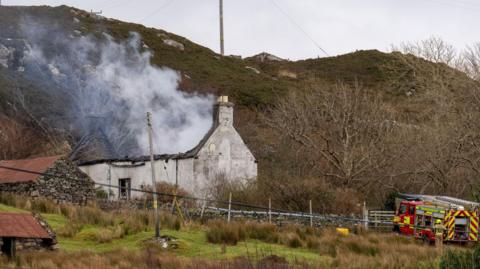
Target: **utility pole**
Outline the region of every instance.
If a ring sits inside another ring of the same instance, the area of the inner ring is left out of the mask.
[[[223,0],[219,0],[220,24],[220,45],[221,55],[224,56],[224,33],[223,16]]]
[[[112,184],[111,183],[111,164],[109,163],[108,162],[107,178],[109,186],[108,189],[107,200],[110,201],[110,196],[112,191],[111,188]]]
[[[158,239],[160,236],[160,224],[158,208],[157,201],[156,185],[155,170],[154,162],[153,145],[152,131],[151,117],[151,113],[147,111],[147,120],[148,128],[149,142],[150,156],[151,168],[151,172],[153,191],[153,204],[155,220],[155,237]]]

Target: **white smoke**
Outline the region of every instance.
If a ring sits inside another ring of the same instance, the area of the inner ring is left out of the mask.
[[[33,34],[31,26],[26,30],[31,47],[25,58],[25,62],[31,65],[48,66],[53,79],[66,90],[73,103],[68,110],[75,129],[79,126],[85,130],[92,128],[92,119],[97,119],[109,141],[121,155],[147,154],[148,140],[146,113],[151,111],[154,134],[155,153],[175,153],[187,151],[195,146],[207,132],[212,123],[213,96],[186,93],[178,90],[180,74],[170,69],[153,66],[150,61],[153,54],[143,48],[140,35],[133,32],[128,40],[116,41],[106,33],[102,38],[95,38],[91,36],[74,38],[66,34],[53,35],[50,31],[48,42],[39,36],[37,28]],[[122,149],[131,139],[135,139],[137,149]],[[45,50],[53,44],[57,52],[46,56]]]

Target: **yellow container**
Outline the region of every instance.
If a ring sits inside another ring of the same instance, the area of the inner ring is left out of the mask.
[[[336,228],[337,235],[338,234],[344,236],[348,236],[349,234],[349,229],[345,228]]]

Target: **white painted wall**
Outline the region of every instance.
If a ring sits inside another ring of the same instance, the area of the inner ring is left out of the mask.
[[[255,179],[257,176],[257,164],[255,158],[233,126],[233,104],[229,103],[228,100],[218,102],[216,119],[215,120],[216,128],[199,151],[195,158],[183,159],[178,159],[178,174],[179,186],[195,196],[203,196],[216,178],[218,175],[225,175],[228,180],[238,180]],[[144,162],[143,165],[135,167],[117,167],[123,165],[132,165],[132,162],[115,162],[110,165],[106,163],[102,163],[80,166],[80,169],[87,174],[97,183],[107,184],[119,186],[119,179],[126,178],[131,178],[132,189],[140,189],[144,186],[151,186],[151,169],[150,162]],[[156,177],[157,181],[164,181],[175,185],[176,165],[176,160],[171,159],[169,160],[159,160],[155,161]],[[118,198],[118,188],[111,188],[114,198]],[[141,193],[132,192],[132,197],[140,197]],[[108,172],[109,168],[111,181],[108,181]],[[107,190],[110,188],[103,188]]]
[[[136,189],[141,189],[145,186],[151,186],[152,181],[151,176],[151,167],[150,162],[134,163],[137,164],[142,164],[144,165],[133,167],[117,167],[123,165],[132,165],[132,162],[112,162],[111,164],[103,163],[80,166],[80,169],[87,174],[97,183],[119,186],[119,180],[123,178],[131,178],[131,188]],[[158,182],[163,181],[171,184],[175,184],[176,172],[176,160],[156,160],[155,163],[156,179]],[[179,186],[190,192],[195,190],[189,186],[193,186],[193,159],[180,159],[178,162],[178,176]],[[119,194],[119,189],[104,187],[103,189],[107,191],[109,190],[113,192],[113,198],[116,199]],[[139,197],[143,194],[132,191],[132,197]],[[110,183],[108,179],[108,171],[110,168]]]

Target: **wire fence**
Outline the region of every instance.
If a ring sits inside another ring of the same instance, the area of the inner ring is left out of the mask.
[[[236,201],[232,200],[231,195],[229,201],[215,199],[155,191],[143,189],[129,188],[129,191],[143,194],[145,198],[124,200],[110,199],[96,199],[97,203],[121,206],[125,206],[148,209],[152,209],[153,205],[152,201],[147,199],[146,196],[156,194],[159,200],[163,198],[179,199],[181,206],[180,212],[175,208],[173,204],[164,204],[163,209],[171,209],[173,214],[181,214],[188,218],[225,218],[229,221],[232,219],[253,219],[259,221],[266,221],[278,224],[291,223],[295,223],[313,226],[323,226],[330,225],[343,226],[362,225],[367,228],[370,227],[384,227],[393,226],[392,220],[384,219],[373,219],[369,218],[369,212],[364,210],[363,215],[339,215],[319,213],[312,212],[312,202],[310,199],[310,207],[308,212],[286,210],[272,207],[270,200],[267,206],[259,205]],[[58,175],[6,166],[0,165],[0,169],[5,169],[25,173],[51,177],[59,177]],[[93,182],[96,186],[116,189],[120,190],[123,186]],[[73,178],[62,176],[63,179],[77,180]]]

